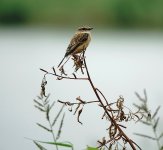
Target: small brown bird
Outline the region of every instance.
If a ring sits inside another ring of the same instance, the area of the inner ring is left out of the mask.
[[[58,67],[60,67],[60,66],[66,57],[76,54],[80,53],[84,51],[85,51],[89,44],[91,40],[91,37],[90,30],[94,29],[90,27],[80,27],[75,34],[71,40],[69,45],[68,46],[65,54],[64,57],[59,64]]]

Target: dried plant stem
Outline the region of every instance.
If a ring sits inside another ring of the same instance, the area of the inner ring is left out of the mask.
[[[95,89],[101,94],[105,101],[107,105],[108,107],[109,105],[109,109],[112,110],[112,109],[109,104],[106,98],[102,92],[97,88]],[[113,112],[111,110],[111,114],[113,118]]]
[[[99,103],[99,101],[86,101],[88,102],[84,101],[83,103],[77,103],[79,102],[74,103],[66,102],[59,100],[57,101],[66,105],[73,106],[71,105],[82,104],[88,104],[95,103]]]
[[[89,80],[86,78],[82,78],[68,77],[60,75],[59,76],[56,72],[52,73],[45,70],[41,68],[39,69],[47,74],[44,75],[44,77],[47,75],[52,75],[57,77],[61,79],[66,79],[79,80]],[[54,69],[54,68],[53,67],[53,69]]]
[[[108,116],[111,121],[114,125],[119,131],[126,140],[130,145],[131,146],[133,150],[137,150],[136,149],[132,141],[132,139],[131,141],[128,137],[119,126],[116,122],[111,116],[106,109],[106,108],[101,99],[92,81],[89,73],[85,58],[84,59],[84,63],[88,79],[89,82],[95,94],[101,105],[105,111],[105,112]]]
[[[74,105],[78,105],[75,112],[78,111],[78,122],[81,123],[79,119],[79,117],[82,111],[82,107],[79,111],[80,104],[96,103],[96,102],[101,104],[98,106],[102,107],[105,113],[104,113],[109,119],[111,123],[111,126],[109,127],[110,131],[110,138],[113,139],[113,142],[117,142],[120,139],[129,144],[133,150],[136,150],[136,147],[140,149],[141,150],[141,148],[126,135],[121,128],[125,128],[124,127],[117,123],[118,117],[120,121],[124,120],[124,113],[122,109],[122,102],[119,101],[119,106],[117,110],[115,110],[111,108],[111,104],[115,104],[113,103],[109,104],[106,98],[102,92],[97,88],[95,87],[93,82],[90,76],[86,62],[86,60],[83,52],[83,57],[78,59],[82,59],[80,68],[82,68],[84,66],[86,73],[86,77],[84,78],[79,78],[74,74],[73,73],[74,77],[69,77],[64,75],[66,75],[63,68],[62,67],[61,75],[60,75],[56,73],[55,68],[53,68],[53,72],[55,73],[51,73],[43,69],[39,69],[44,72],[45,72],[44,78],[48,74],[56,76],[58,80],[66,79],[81,80],[87,80],[92,88],[95,95],[96,95],[97,99],[96,101],[91,101],[87,102],[80,99],[77,99],[80,101],[76,103],[65,102],[58,100],[60,102],[70,106]],[[106,146],[110,141],[111,140],[105,141],[107,140],[103,140],[103,142],[99,143],[102,145],[99,147]],[[117,116],[115,119],[115,114],[114,116],[113,111],[118,111]],[[111,134],[112,130],[114,130],[115,134],[112,133]],[[54,139],[55,141],[55,137],[54,135]],[[62,76],[63,73],[64,76]],[[117,135],[114,135],[116,134],[117,132]],[[112,144],[113,143],[109,144],[112,145]],[[138,118],[139,120],[139,117]]]

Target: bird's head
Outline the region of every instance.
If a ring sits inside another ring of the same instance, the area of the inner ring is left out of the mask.
[[[83,27],[79,27],[78,30],[79,31],[89,31],[93,29],[92,27],[84,26]]]

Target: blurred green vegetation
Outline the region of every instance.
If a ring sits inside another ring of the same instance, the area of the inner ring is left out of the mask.
[[[91,1],[85,0],[27,0],[0,0],[0,25],[13,24],[23,24],[30,25],[28,24],[46,25],[61,26],[84,25],[88,25],[110,27],[138,28],[163,28],[163,0],[89,0]]]

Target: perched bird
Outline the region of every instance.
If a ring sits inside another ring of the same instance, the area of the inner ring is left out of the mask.
[[[59,64],[58,67],[60,67],[60,66],[66,57],[76,54],[80,53],[84,51],[85,51],[89,44],[91,40],[90,30],[94,29],[90,27],[80,27],[72,38],[69,45],[68,46],[65,54],[64,57]]]

